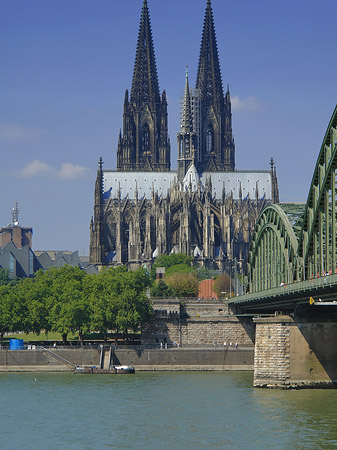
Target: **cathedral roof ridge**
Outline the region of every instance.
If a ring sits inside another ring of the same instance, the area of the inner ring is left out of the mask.
[[[103,170],[103,173],[116,173],[121,174],[127,176],[138,174],[168,174],[177,173],[177,170],[169,170],[165,171],[159,170],[142,170],[140,171],[136,170],[124,171],[116,169],[109,169],[109,168]]]

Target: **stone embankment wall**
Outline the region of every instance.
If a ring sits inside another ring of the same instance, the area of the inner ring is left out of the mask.
[[[71,371],[73,367],[50,353],[43,350],[0,350],[0,371],[67,371]],[[99,365],[100,355],[98,349],[53,349],[52,353],[59,356],[74,365]]]
[[[254,349],[225,349],[221,348],[199,349],[162,349],[150,350],[118,349],[114,350],[113,359],[113,365],[133,365],[138,370],[148,371],[161,370],[253,370]]]
[[[309,320],[295,320],[288,316],[278,316],[280,317],[256,319],[256,338],[254,364],[254,385],[258,387],[273,387],[290,388],[313,387],[331,387],[336,385],[337,379],[337,348],[335,344],[337,339],[337,322],[331,322],[331,318],[326,320],[322,318],[317,321]]]
[[[120,349],[116,348],[113,353],[112,365],[133,365],[138,370],[253,370],[253,349],[228,349],[220,348],[198,349],[152,349],[136,348]],[[44,350],[0,350],[0,372],[37,371],[70,371],[74,368]],[[98,366],[100,361],[100,351],[87,349],[53,350],[53,353],[58,355],[75,365],[93,365]]]
[[[248,346],[254,346],[255,326],[250,318],[242,318],[234,316],[229,309],[226,301],[207,301],[187,300],[183,301],[155,300],[154,303],[155,315],[149,327],[144,330],[142,336],[142,340],[143,344],[178,343],[181,345],[209,345],[215,342],[223,344],[224,342]]]

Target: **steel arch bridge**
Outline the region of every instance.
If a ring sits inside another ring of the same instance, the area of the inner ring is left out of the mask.
[[[261,213],[257,221],[250,246],[247,267],[248,290],[251,294],[315,278],[337,273],[336,210],[337,138],[337,106],[336,106],[324,137],[314,172],[306,205],[286,204],[277,204],[266,207]]]

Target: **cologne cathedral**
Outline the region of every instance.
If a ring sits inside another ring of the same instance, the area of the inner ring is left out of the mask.
[[[102,158],[99,163],[95,188],[94,213],[90,228],[90,262],[99,265],[127,264],[130,269],[145,265],[150,266],[156,257],[174,252],[191,255],[201,264],[209,267],[222,269],[235,258],[243,265],[247,257],[250,237],[261,209],[268,204],[278,202],[278,187],[275,167],[272,160],[270,170],[264,171],[239,171],[235,169],[235,146],[232,131],[231,99],[228,87],[224,95],[211,1],[207,0],[201,44],[196,86],[191,88],[186,74],[180,129],[177,135],[178,147],[177,171],[171,170],[166,91],[160,92],[156,64],[154,47],[147,0],[143,1],[131,90],[125,92],[123,119],[123,129],[119,135],[117,151],[117,170],[103,170]]]

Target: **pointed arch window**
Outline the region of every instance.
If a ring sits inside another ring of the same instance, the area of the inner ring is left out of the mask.
[[[207,153],[211,153],[213,150],[214,133],[213,126],[210,124],[209,124],[206,131],[206,151]]]
[[[190,141],[188,136],[186,136],[185,141],[185,155],[186,157],[190,156]]]
[[[180,157],[183,158],[184,156],[184,141],[182,138],[180,141],[179,149],[180,153]]]
[[[141,139],[142,153],[145,154],[150,153],[150,130],[148,124],[145,124],[142,129],[142,135]]]

